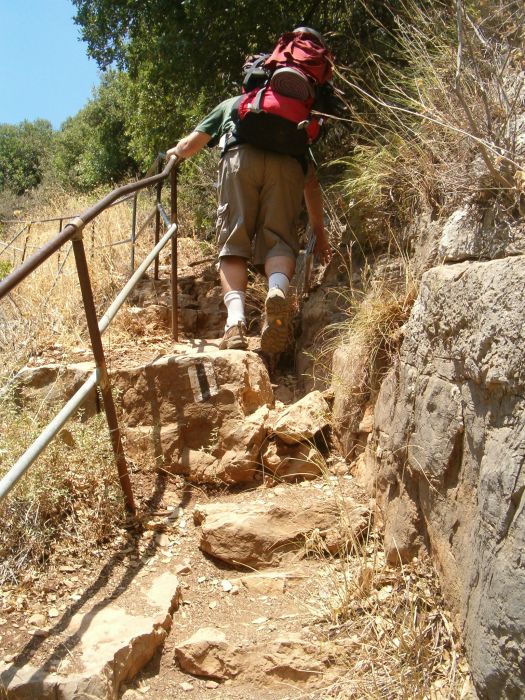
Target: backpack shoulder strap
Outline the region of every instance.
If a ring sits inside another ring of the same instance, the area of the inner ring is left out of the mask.
[[[254,87],[259,86],[267,81],[271,75],[264,65],[270,54],[258,54],[252,61],[252,57],[244,64],[243,71],[244,75],[242,83],[243,90],[246,92],[250,92]]]

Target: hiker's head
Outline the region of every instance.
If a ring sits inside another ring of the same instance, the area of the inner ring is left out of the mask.
[[[323,47],[327,48],[326,42],[321,34],[316,30],[309,27],[301,26],[294,29],[292,33],[299,33],[306,34],[312,37],[318,41]]]

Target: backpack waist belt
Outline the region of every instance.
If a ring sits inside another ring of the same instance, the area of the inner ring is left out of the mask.
[[[233,147],[243,145],[248,145],[246,141],[237,136],[234,132],[231,132],[222,137],[220,145],[221,147],[220,156],[221,158],[225,155],[227,151]],[[305,175],[308,169],[308,158],[305,156],[289,156],[296,159],[300,164]]]

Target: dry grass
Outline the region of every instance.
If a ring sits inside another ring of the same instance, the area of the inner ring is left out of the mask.
[[[104,415],[85,423],[73,418],[50,444],[0,507],[3,522],[9,524],[0,534],[0,583],[17,583],[26,578],[29,582],[53,556],[90,556],[99,546],[111,539],[123,518],[122,497]],[[71,245],[67,244],[59,253],[55,254],[6,297],[0,305],[0,474],[5,473],[56,413],[57,407],[46,402],[20,407],[11,395],[10,379],[26,364],[47,356],[60,364],[67,362],[68,351],[75,346],[90,348],[85,318]],[[105,311],[130,274],[130,244],[113,245],[131,236],[131,205],[130,201],[109,209],[84,229],[84,241],[98,315]],[[89,199],[56,192],[48,194],[47,203],[31,212],[33,223],[14,244],[0,253],[0,261],[6,269],[15,266],[58,232],[60,222],[35,223],[40,220],[64,216],[64,222],[100,198],[105,192],[93,193]],[[154,242],[151,224],[139,236],[136,255],[137,265]],[[139,226],[151,209],[153,199],[139,198]],[[3,225],[0,238],[8,242],[24,225]],[[115,340],[110,327],[105,338],[106,349]]]
[[[334,557],[330,552],[324,538],[311,536],[307,544],[309,554],[324,560],[317,580],[312,583],[312,595],[308,603],[308,617],[322,644],[330,650],[338,664],[346,668],[346,672],[334,683],[320,692],[304,694],[303,698],[374,699],[381,698],[405,700],[460,698],[471,686],[468,666],[456,631],[444,604],[437,575],[428,556],[422,553],[407,564],[389,565],[385,559],[381,533],[371,517],[361,532],[355,532],[344,496],[346,490],[339,479],[328,477],[328,466],[324,477],[337,505],[339,515],[333,527],[345,542]]]
[[[408,319],[418,291],[418,285],[412,274],[409,262],[402,257],[385,257],[377,260],[373,270],[367,265],[363,268],[360,283],[354,286],[349,274],[348,287],[336,290],[339,296],[341,309],[345,316],[344,320],[323,329],[314,358],[314,376],[331,375],[333,387],[346,386],[362,403],[377,392],[386,372],[396,357],[403,337],[403,326]],[[341,377],[334,373],[333,364],[334,351],[342,348],[351,360],[351,366]]]
[[[51,346],[68,348],[87,343],[87,331],[74,259],[70,243],[65,245],[59,253],[54,254],[0,303],[0,354],[3,360],[0,372],[0,383],[4,383],[30,359]],[[130,237],[131,227],[131,200],[106,211],[84,229],[84,242],[98,314],[105,311],[130,274],[130,243],[115,244]],[[0,262],[6,271],[19,265],[22,259],[35,251],[58,232],[59,221],[45,223],[33,223],[14,244],[0,253]],[[31,218],[36,221],[64,215],[74,216],[103,194],[98,192],[88,200],[59,193],[50,197],[48,203],[32,213]],[[141,260],[145,251],[151,247],[153,237],[151,225],[139,236],[136,255],[137,264]],[[4,225],[1,235],[3,241],[10,241],[25,225],[18,224]],[[140,198],[138,222],[143,221],[152,204],[151,198],[147,204]]]
[[[347,668],[347,673],[320,696],[324,698],[387,698],[392,699],[459,698],[463,687],[468,684],[468,667],[463,657],[456,633],[445,609],[436,576],[429,561],[423,556],[400,569],[389,567],[384,562],[378,537],[372,536],[362,548],[360,556],[346,557],[325,567],[319,595],[321,608],[314,620],[326,641],[336,649],[335,653]]]
[[[30,581],[54,554],[66,557],[91,556],[98,547],[112,538],[117,527],[124,517],[121,492],[118,480],[105,417],[100,415],[85,423],[78,419],[72,419],[45,451],[0,506],[0,518],[9,527],[3,527],[0,536],[0,585],[7,583],[17,584],[21,579]],[[28,443],[37,437],[51,415],[49,409],[41,406],[38,413],[18,406],[14,400],[4,395],[0,400],[0,476],[9,468]]]
[[[524,166],[516,152],[518,120],[524,89],[524,78],[520,69],[523,53],[522,29],[525,13],[522,2],[483,2],[483,9],[463,9],[458,16],[449,3],[438,2],[428,5],[406,0],[397,19],[398,29],[392,40],[397,46],[399,68],[379,63],[373,54],[362,57],[368,68],[366,84],[359,74],[349,68],[341,70],[339,77],[350,93],[355,91],[366,108],[359,112],[352,106],[352,96],[347,101],[360,137],[352,155],[339,160],[348,169],[342,185],[350,205],[359,208],[370,242],[377,243],[388,238],[388,229],[402,229],[420,209],[430,210],[435,217],[446,213],[459,202],[469,198],[499,197],[505,204],[506,216],[519,215],[520,179]]]

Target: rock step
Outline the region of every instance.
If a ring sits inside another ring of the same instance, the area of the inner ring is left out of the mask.
[[[282,562],[312,553],[319,555],[343,553],[350,551],[368,526],[370,513],[366,507],[349,495],[345,495],[331,482],[319,482],[312,486],[304,482],[300,486],[274,489],[278,493],[259,498],[254,502],[239,504],[234,508],[228,503],[214,503],[197,506],[194,511],[194,522],[201,525],[202,531],[199,547],[205,552],[231,565],[262,569],[278,565]]]
[[[116,700],[121,685],[134,677],[148,662],[163,644],[171,628],[174,613],[178,608],[181,596],[180,584],[173,573],[166,571],[161,574],[150,573],[144,576],[136,576],[130,583],[117,586],[108,585],[101,590],[87,590],[78,605],[72,606],[74,614],[67,610],[54,626],[35,630],[33,641],[15,652],[13,661],[0,664],[0,687],[5,700],[25,700],[31,698],[70,700],[83,697],[104,700]],[[35,659],[41,662],[36,667]]]
[[[251,483],[264,471],[284,480],[319,477],[326,469],[323,454],[327,452],[324,434],[330,424],[330,409],[321,392],[313,391],[288,408],[276,401],[266,365],[257,353],[218,349],[218,341],[203,340],[174,345],[171,352],[145,363],[140,361],[113,363],[111,375],[113,388],[118,395],[126,453],[138,463],[162,463],[163,469],[184,476],[193,483],[217,485]],[[85,362],[62,367],[56,364],[24,369],[16,379],[20,400],[66,401],[93,370],[93,363]],[[92,415],[98,409],[94,390],[83,406],[85,417]]]
[[[273,489],[261,488],[254,492],[230,494],[217,503],[193,504],[165,519],[161,514],[144,523],[143,542],[148,542],[142,560],[128,562],[127,570],[113,574],[111,581],[100,587],[93,583],[55,625],[37,630],[32,642],[15,652],[14,658],[0,667],[0,683],[6,700],[25,700],[29,698],[114,700],[167,642],[162,659],[169,673],[196,675],[210,683],[246,682],[314,684],[334,674],[331,646],[322,645],[311,630],[304,629],[305,601],[313,594],[312,584],[324,559],[307,557],[310,553],[322,554],[331,541],[346,551],[353,546],[369,519],[350,478],[339,485],[334,476],[331,480],[279,486]],[[286,567],[245,573],[249,562]],[[195,679],[182,675],[183,682],[190,686]],[[221,561],[232,564],[228,571],[221,570]],[[31,616],[26,624],[36,624],[36,616]],[[214,559],[199,555],[199,549]]]

